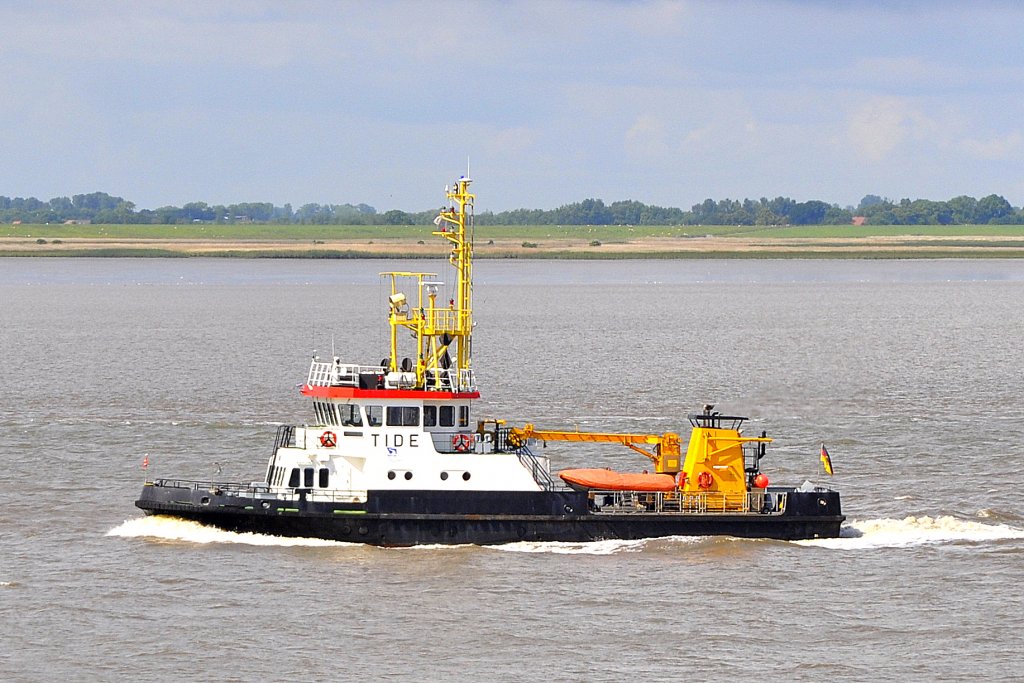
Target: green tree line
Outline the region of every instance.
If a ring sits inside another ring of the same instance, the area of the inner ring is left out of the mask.
[[[605,204],[601,199],[589,199],[551,209],[521,209],[476,214],[476,223],[482,225],[737,225],[754,226],[851,224],[857,216],[874,225],[1024,224],[1024,210],[1012,207],[1006,199],[994,194],[978,199],[962,195],[946,201],[901,199],[897,201],[867,194],[857,207],[843,207],[816,200],[799,202],[787,197],[754,200],[708,199],[685,210],[628,200]],[[0,196],[0,222],[61,223],[68,221],[90,221],[96,223],[175,224],[188,223],[242,223],[380,225],[431,224],[437,211],[407,212],[395,209],[380,213],[367,204],[305,204],[294,210],[290,203],[279,207],[265,201],[222,205],[195,202],[152,209],[137,209],[133,202],[102,192],[43,200]]]

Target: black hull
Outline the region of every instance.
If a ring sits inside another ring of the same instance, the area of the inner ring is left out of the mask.
[[[589,511],[586,493],[571,491],[526,493],[510,492],[443,493],[426,491],[410,492],[370,492],[365,504],[324,503],[310,500],[282,501],[226,493],[216,488],[147,485],[136,505],[149,514],[172,515],[235,532],[250,532],[290,537],[308,537],[385,546],[407,546],[427,544],[499,544],[521,541],[583,542],[613,539],[627,540],[673,536],[726,536],[791,540],[839,536],[842,520],[838,493],[832,491],[806,492],[788,491],[784,513],[661,513]]]

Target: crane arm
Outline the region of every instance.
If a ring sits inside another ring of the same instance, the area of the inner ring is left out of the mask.
[[[667,433],[661,435],[647,434],[613,433],[548,430],[536,430],[533,424],[526,424],[523,428],[515,427],[510,428],[509,440],[515,444],[521,445],[531,438],[547,441],[554,441],[600,443],[620,443],[650,459],[661,472],[665,457],[679,462],[680,448],[679,434]],[[644,447],[652,447],[652,451]]]

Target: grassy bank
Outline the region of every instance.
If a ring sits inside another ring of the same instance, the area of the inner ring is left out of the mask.
[[[1024,258],[1024,226],[983,226],[813,226],[781,228],[754,228],[746,226],[484,226],[475,230],[475,250],[478,258],[579,259],[800,258]],[[310,226],[193,224],[189,225],[0,225],[0,256],[179,257],[290,258],[342,259],[347,258],[443,258],[445,246],[431,236],[432,226]]]
[[[611,242],[650,238],[684,239],[711,236],[746,238],[848,238],[915,236],[926,237],[1024,237],[1024,225],[846,226],[823,225],[819,226],[586,226],[516,225],[512,226],[476,226],[475,237],[478,242],[490,239],[516,239],[535,241],[566,239]],[[177,240],[221,240],[242,241],[257,240],[286,241],[387,240],[427,239],[434,226],[269,225],[205,224],[161,225],[92,224],[88,225],[40,224],[0,225],[0,238],[46,239]]]

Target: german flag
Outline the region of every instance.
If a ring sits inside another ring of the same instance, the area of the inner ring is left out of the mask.
[[[821,446],[820,456],[822,464],[826,473],[831,476],[834,474],[831,458],[823,442]]]

